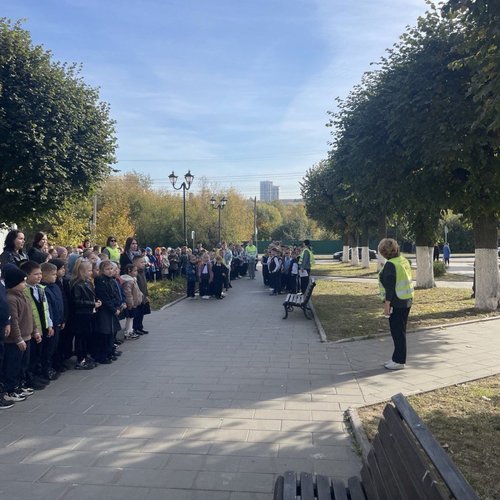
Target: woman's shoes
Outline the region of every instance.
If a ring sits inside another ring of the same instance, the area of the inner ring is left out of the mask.
[[[405,364],[397,363],[391,360],[391,361],[388,362],[384,364],[384,367],[389,370],[401,370],[405,368]]]

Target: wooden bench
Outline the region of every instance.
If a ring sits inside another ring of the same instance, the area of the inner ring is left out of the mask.
[[[383,417],[379,424],[377,433],[363,462],[360,478],[356,477],[349,478],[346,485],[343,481],[320,475],[305,473],[287,472],[276,480],[274,491],[274,500],[334,500],[421,500],[443,500],[453,498],[460,500],[476,500],[478,496],[444,450],[439,444],[402,394],[398,394],[391,398],[395,406],[388,404],[383,411]]]
[[[292,311],[296,307],[301,308],[304,314],[307,319],[313,319],[312,311],[308,304],[312,294],[313,290],[316,285],[315,281],[311,278],[304,294],[296,293],[298,294],[288,294],[283,304],[285,311],[285,315],[282,319],[287,319],[288,313]],[[310,316],[309,317],[308,312],[311,312]]]

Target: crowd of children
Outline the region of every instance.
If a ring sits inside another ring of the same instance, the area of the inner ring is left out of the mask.
[[[135,340],[149,332],[143,326],[144,315],[150,312],[146,274],[146,258],[138,248],[129,252],[130,261],[120,268],[123,253],[116,249],[116,238],[109,237],[105,250],[92,247],[87,240],[79,247],[49,247],[45,233],[37,233],[28,252],[24,253],[24,234],[18,230],[11,230],[6,236],[4,251],[0,256],[0,409],[8,408],[32,395],[34,391],[43,389],[68,369],[89,370],[101,364],[111,364],[122,354],[118,347],[125,339]],[[117,335],[120,330],[124,336]]]
[[[251,240],[242,245],[223,243],[217,248],[207,252],[200,243],[192,250],[186,247],[174,248],[158,247],[153,251],[149,246],[141,250],[136,237],[128,237],[122,250],[113,236],[108,237],[105,248],[93,247],[87,239],[78,247],[49,246],[45,232],[36,233],[28,253],[24,252],[25,240],[23,232],[16,229],[8,232],[0,259],[0,409],[8,408],[32,395],[34,391],[43,389],[68,369],[87,370],[117,361],[122,352],[117,347],[125,340],[135,340],[149,332],[143,326],[144,316],[151,313],[147,282],[184,276],[187,299],[223,299],[233,280],[246,276],[254,280],[258,260],[257,249]],[[290,293],[305,292],[314,258],[308,239],[300,247],[289,247],[273,243],[262,257],[263,280],[274,296],[286,290]]]

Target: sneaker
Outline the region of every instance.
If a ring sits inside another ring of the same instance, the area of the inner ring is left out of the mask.
[[[95,365],[92,365],[85,360],[81,360],[83,361],[79,362],[75,365],[75,369],[78,370],[87,370],[91,369],[95,367]]]
[[[34,388],[30,387],[26,385],[21,385],[20,387],[20,391],[32,394],[35,392]]]
[[[14,391],[7,393],[4,395],[4,399],[7,401],[21,402],[22,401],[26,400],[26,396],[23,396]]]
[[[17,390],[16,388],[16,393],[26,398],[34,394],[34,390],[30,388],[25,388],[27,389],[22,388],[18,388]]]
[[[385,362],[384,366],[386,369],[391,370],[401,370],[405,368],[405,364],[403,364],[397,363],[393,361],[390,361],[386,363]]]
[[[5,409],[12,408],[15,404],[15,402],[13,401],[7,401],[2,394],[1,396],[0,394],[0,411],[1,409]]]
[[[130,332],[128,339],[131,340],[135,340],[139,338],[140,338],[141,335],[137,334],[139,333],[132,332],[131,334]]]

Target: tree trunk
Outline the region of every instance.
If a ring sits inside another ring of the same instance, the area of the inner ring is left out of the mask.
[[[358,244],[357,241],[357,234],[353,233],[350,236],[350,240],[351,254],[350,259],[352,267],[353,266],[358,266],[359,264]]]
[[[383,238],[387,237],[387,221],[386,214],[381,214],[379,218],[377,229],[378,233],[379,243]],[[386,261],[386,259],[378,253],[378,247],[377,250],[377,271],[381,271]]]
[[[478,217],[474,222],[475,254],[475,308],[480,310],[491,311],[497,310],[499,301],[499,292],[500,282],[498,266],[497,241],[497,222],[495,217],[489,216]]]
[[[368,226],[364,224],[361,237],[361,245],[362,249],[361,264],[362,268],[369,268],[370,263],[369,254],[369,235]]]
[[[347,230],[344,234],[343,241],[343,245],[342,262],[345,263],[349,262],[349,236]]]

